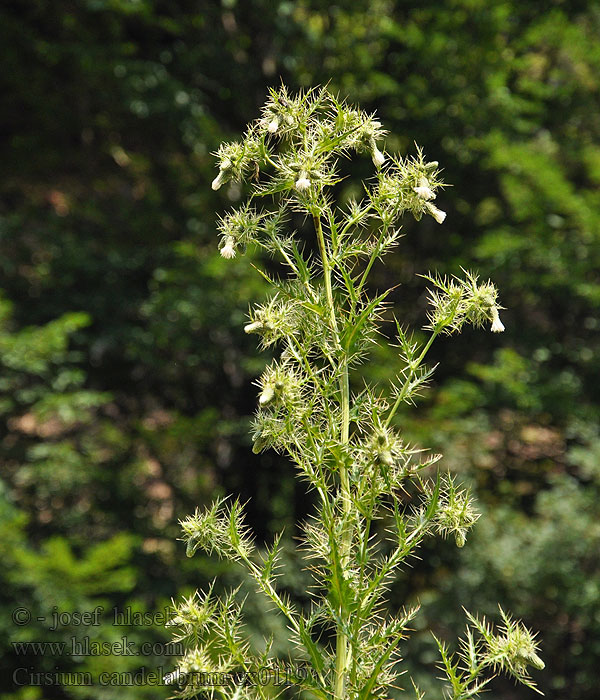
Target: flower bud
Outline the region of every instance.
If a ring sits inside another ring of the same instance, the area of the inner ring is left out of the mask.
[[[268,440],[264,436],[260,435],[254,439],[252,450],[254,454],[259,454],[268,446]]]
[[[428,202],[427,205],[428,213],[435,219],[437,223],[442,224],[446,217],[446,212],[439,209],[434,205]]]
[[[279,119],[278,117],[274,117],[269,123],[267,129],[268,132],[273,134],[276,133],[279,127]]]
[[[391,451],[387,449],[382,449],[377,454],[377,461],[381,464],[388,466],[393,466],[393,459]]]
[[[198,547],[198,537],[190,537],[187,543],[186,548],[186,556],[190,558],[194,555]]]
[[[541,658],[533,651],[529,651],[528,653],[524,654],[526,661],[532,666],[538,670],[544,670],[545,664]]]

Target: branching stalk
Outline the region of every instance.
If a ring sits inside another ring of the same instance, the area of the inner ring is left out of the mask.
[[[432,333],[422,349],[398,328],[405,368],[402,386],[369,387],[351,398],[350,370],[366,360],[376,339],[384,294],[368,297],[368,279],[373,267],[397,241],[397,223],[405,213],[442,223],[447,215],[433,204],[442,185],[436,161],[427,163],[420,148],[413,157],[390,158],[377,147],[385,132],[375,117],[341,102],[326,90],[316,89],[292,97],[284,87],[272,92],[260,118],[249,127],[242,142],[222,144],[217,153],[219,171],[211,186],[215,191],[231,180],[250,184],[250,201],[220,218],[221,256],[230,261],[246,250],[258,247],[287,266],[283,280],[256,268],[274,292],[265,304],[254,306],[244,331],[258,334],[262,346],[279,348],[280,353],[259,378],[258,406],[254,424],[254,453],[273,448],[294,462],[300,475],[318,492],[319,509],[305,527],[302,540],[308,557],[317,562],[311,569],[316,600],[311,611],[291,604],[275,583],[281,537],[263,554],[258,554],[238,501],[228,506],[223,499],[181,521],[188,556],[200,548],[243,565],[262,593],[285,618],[292,642],[312,668],[308,677],[295,679],[298,691],[321,700],[366,700],[387,696],[401,670],[394,654],[414,610],[396,618],[379,613],[388,582],[428,535],[453,535],[459,547],[478,518],[469,492],[459,488],[451,476],[422,477],[423,466],[437,462],[437,455],[422,463],[392,422],[402,404],[411,402],[431,372],[421,366],[438,334],[459,332],[464,325],[490,323],[492,332],[503,331],[495,286],[466,271],[464,278],[426,277],[432,285],[427,329]],[[262,667],[270,659],[271,647],[256,651],[238,625],[241,609],[197,594],[176,608],[180,639],[191,640],[189,649],[178,665],[178,673],[226,673]],[[502,612],[503,626],[497,634],[487,623],[471,616],[463,655],[455,662],[443,643],[438,644],[454,700],[476,697],[499,669],[533,688],[526,666],[542,667],[531,633]],[[340,220],[331,196],[338,157],[351,153],[369,154],[376,170],[375,184],[366,188],[365,201],[352,204]],[[313,217],[323,279],[315,279],[315,265],[283,228],[291,210]],[[240,684],[219,693],[235,700],[263,700],[270,693]],[[381,521],[384,515],[394,523],[392,552],[381,558]],[[215,691],[192,680],[177,691],[184,699]],[[403,497],[410,481],[417,496],[408,505]],[[271,209],[256,210],[253,205],[263,197]],[[344,280],[333,293],[333,274]]]

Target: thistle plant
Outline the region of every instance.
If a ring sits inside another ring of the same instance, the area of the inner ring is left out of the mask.
[[[402,674],[401,645],[408,637],[418,606],[390,612],[384,596],[397,574],[428,536],[451,536],[460,548],[479,516],[470,493],[437,467],[441,455],[427,453],[406,442],[398,418],[402,404],[414,405],[435,369],[425,363],[428,352],[438,335],[458,333],[467,324],[502,332],[497,287],[464,270],[449,279],[426,273],[430,303],[423,333],[414,335],[389,313],[388,291],[370,296],[368,282],[373,266],[400,242],[400,219],[408,212],[418,220],[425,216],[442,225],[447,215],[434,204],[443,185],[437,161],[427,161],[421,149],[406,158],[385,153],[381,143],[386,133],[377,118],[341,101],[324,88],[292,96],[283,88],[272,91],[259,119],[250,124],[241,141],[221,144],[217,154],[219,171],[211,186],[216,190],[231,181],[248,184],[248,201],[219,219],[220,255],[231,260],[249,250],[264,251],[284,266],[281,275],[257,269],[273,290],[269,299],[251,309],[245,331],[258,337],[261,347],[274,349],[275,357],[258,381],[257,409],[253,425],[253,451],[274,450],[294,462],[298,475],[314,494],[315,512],[301,528],[302,550],[313,578],[311,606],[302,609],[277,588],[281,535],[264,551],[257,549],[239,500],[221,499],[181,521],[189,557],[200,549],[243,565],[258,588],[284,617],[298,656],[309,672],[295,675],[285,693],[324,700],[370,700],[396,694],[424,697]],[[243,630],[241,604],[234,592],[221,599],[211,589],[177,604],[171,625],[188,650],[168,679],[181,697],[266,698],[283,691],[274,683],[248,682],[249,674],[275,664],[269,639],[261,649],[252,648]],[[543,668],[533,634],[502,611],[499,629],[467,612],[467,632],[455,655],[438,639],[446,697],[458,700],[476,697],[500,671],[535,689],[527,668]],[[334,199],[341,160],[357,154],[370,156],[375,170],[360,199],[339,207]],[[376,342],[386,342],[385,322],[398,356],[398,372],[388,386],[371,386],[355,375]],[[290,220],[300,212],[313,230],[309,241],[290,231]]]

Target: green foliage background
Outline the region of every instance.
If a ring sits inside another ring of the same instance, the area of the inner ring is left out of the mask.
[[[304,515],[311,506],[287,463],[251,452],[247,426],[256,401],[253,381],[265,362],[242,329],[249,302],[264,295],[263,285],[243,258],[228,263],[216,255],[215,215],[237,200],[235,188],[211,192],[215,147],[255,117],[268,89],[283,80],[292,90],[321,83],[378,114],[390,132],[386,149],[408,153],[416,140],[443,168],[449,187],[438,201],[449,217],[444,225],[406,221],[400,250],[379,273],[382,287],[400,283],[394,299],[398,315],[420,326],[424,319],[424,286],[414,273],[475,267],[500,288],[506,332],[501,337],[467,332],[437,345],[437,382],[418,409],[401,417],[403,428],[415,441],[445,452],[446,464],[474,486],[484,515],[465,549],[431,546],[392,591],[393,604],[419,599],[424,605],[413,640],[406,648],[407,660],[425,689],[433,684],[435,656],[429,628],[452,641],[461,632],[462,606],[494,616],[497,600],[540,633],[546,670],[535,678],[548,697],[592,700],[596,695],[600,634],[600,452],[598,373],[600,282],[600,7],[599,3],[465,0],[396,3],[389,0],[283,1],[33,0],[0,8],[2,175],[0,183],[0,533],[1,699],[123,697],[123,689],[107,687],[16,687],[11,681],[13,669],[119,671],[172,666],[168,657],[15,655],[13,641],[68,641],[85,633],[99,641],[167,641],[161,625],[121,629],[110,624],[112,607],[162,611],[171,598],[218,577],[219,586],[238,583],[239,572],[215,561],[185,558],[176,521],[221,492],[250,498],[249,515],[260,542]],[[91,610],[99,604],[107,610],[99,627],[65,626],[52,633],[46,621],[53,611]],[[257,634],[272,631],[285,652],[286,629],[254,601],[250,623]],[[305,594],[301,565],[292,554],[284,585],[299,597]],[[166,687],[127,687],[126,698],[166,698]],[[373,378],[394,372],[394,357],[382,354],[367,370]],[[529,697],[530,691],[499,682],[493,693],[504,700]],[[10,618],[16,606],[30,608],[34,622],[18,628]]]

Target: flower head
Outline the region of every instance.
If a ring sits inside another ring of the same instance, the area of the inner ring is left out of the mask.
[[[234,259],[236,255],[235,244],[235,240],[232,236],[228,236],[224,239],[224,243],[220,250],[221,257],[228,259]]]
[[[264,326],[263,322],[258,320],[250,323],[244,326],[244,332],[248,334],[258,332],[262,330]]]
[[[428,202],[427,207],[428,212],[435,220],[438,224],[442,224],[446,217],[446,213],[438,208],[434,205]]]
[[[379,168],[384,164],[386,159],[384,154],[378,149],[376,145],[373,145],[372,150],[372,159],[375,166]]]
[[[491,310],[492,322],[491,331],[496,333],[501,332],[505,330],[504,324],[500,320],[497,306],[494,305]]]
[[[405,446],[402,440],[391,430],[377,423],[368,443],[367,453],[368,457],[376,464],[386,467],[390,467],[394,465],[405,452]]]
[[[219,168],[219,172],[212,182],[211,186],[213,190],[217,190],[227,181],[231,178],[231,173],[233,166],[231,159],[227,156],[223,155],[221,161]]]
[[[302,171],[299,178],[295,181],[295,187],[298,191],[303,192],[309,189],[311,185],[310,179],[308,179],[306,171]]]
[[[218,190],[227,180],[225,172],[222,169],[212,181],[211,186],[214,191]]]
[[[418,186],[412,188],[419,196],[421,198],[427,201],[436,198],[436,195],[429,185],[429,181],[425,177],[421,177],[418,182]]]
[[[259,404],[262,406],[268,405],[275,397],[275,389],[274,385],[266,385],[263,389],[259,397]]]

